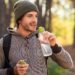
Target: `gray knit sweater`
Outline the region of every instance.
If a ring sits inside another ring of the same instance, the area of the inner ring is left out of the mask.
[[[26,38],[24,38],[21,36],[15,33],[16,34],[12,34],[11,45],[10,51],[9,54],[9,58],[11,67],[14,67],[18,61],[22,59],[26,61],[29,65],[29,68],[26,74],[24,75],[47,75],[47,69],[45,61],[45,57],[44,57],[42,52],[40,43],[36,36],[34,35],[36,34],[31,35]],[[61,50],[59,53],[53,53],[52,56],[50,56],[53,60],[57,62],[58,64],[64,68],[68,68],[68,69],[72,68],[73,64],[71,57],[68,52],[66,52],[62,47]],[[3,43],[3,38],[1,38],[0,41],[0,75],[6,75],[7,69],[9,68],[3,69],[4,59],[5,59],[3,51],[3,45],[2,47]]]

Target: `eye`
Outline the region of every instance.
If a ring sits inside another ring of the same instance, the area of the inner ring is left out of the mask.
[[[36,15],[36,18],[38,18],[38,15]]]
[[[30,14],[28,15],[26,16],[28,17],[32,17],[32,15]]]
[[[38,18],[38,15],[36,14],[27,14],[27,17],[30,18],[35,18],[33,17]]]

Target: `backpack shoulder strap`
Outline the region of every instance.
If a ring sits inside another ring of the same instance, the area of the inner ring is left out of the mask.
[[[9,62],[9,52],[11,44],[11,34],[8,34],[4,36],[3,39],[3,49],[5,57],[5,61],[4,68],[9,67],[10,67]]]

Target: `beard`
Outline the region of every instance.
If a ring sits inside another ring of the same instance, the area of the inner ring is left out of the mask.
[[[28,32],[32,32],[36,31],[37,25],[29,24],[31,25],[27,25],[23,26],[23,29]]]

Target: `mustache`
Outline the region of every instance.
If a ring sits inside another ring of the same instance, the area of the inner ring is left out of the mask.
[[[35,26],[37,26],[37,23],[36,22],[32,22],[31,24],[30,22],[30,25]]]

